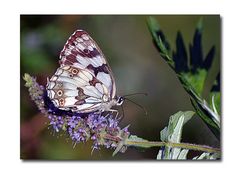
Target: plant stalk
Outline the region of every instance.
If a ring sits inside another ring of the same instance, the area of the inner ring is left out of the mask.
[[[132,146],[148,148],[153,147],[159,147],[166,146],[174,148],[182,148],[192,150],[198,151],[202,151],[210,153],[220,153],[220,149],[218,148],[214,148],[209,146],[203,145],[199,145],[187,143],[176,143],[168,142],[150,141],[143,142],[133,141],[129,141],[127,140],[125,144],[127,146]]]
[[[188,149],[190,150],[201,151],[211,153],[219,153],[222,151],[218,148],[214,148],[209,146],[203,145],[199,145],[187,143],[175,143],[169,142],[151,141],[145,140],[143,139],[139,141],[135,141],[130,139],[126,139],[123,145],[127,146],[131,146],[145,148],[158,147],[169,146],[167,147],[178,148]],[[107,134],[105,134],[103,138],[114,141],[120,142],[124,141],[119,137],[117,137]]]

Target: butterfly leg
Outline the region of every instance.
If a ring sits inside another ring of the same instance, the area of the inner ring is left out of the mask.
[[[117,118],[119,113],[118,110],[111,109],[109,110],[113,115],[113,113],[117,113],[115,115],[115,120]]]

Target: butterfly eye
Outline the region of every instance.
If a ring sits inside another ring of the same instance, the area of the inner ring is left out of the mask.
[[[124,98],[122,97],[118,97],[117,101],[118,105],[122,105],[122,104],[124,100]]]

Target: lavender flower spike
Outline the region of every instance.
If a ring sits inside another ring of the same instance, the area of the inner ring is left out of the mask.
[[[35,103],[40,111],[43,113],[47,112],[46,111],[44,107],[45,104],[44,103],[43,95],[44,91],[44,87],[41,85],[40,85],[36,82],[36,78],[30,76],[29,74],[25,73],[23,77],[24,80],[26,81],[25,86],[28,87],[29,94],[31,98]]]
[[[125,140],[129,137],[130,134],[128,130],[128,126],[122,129],[118,126],[119,120],[115,118],[109,113],[107,117],[103,116],[101,112],[95,112],[84,115],[77,113],[62,111],[56,108],[53,108],[53,105],[48,103],[49,101],[46,97],[45,88],[37,83],[35,78],[31,77],[29,74],[25,74],[23,78],[26,82],[25,86],[29,88],[29,94],[31,98],[35,103],[40,111],[46,115],[49,119],[49,126],[57,133],[61,131],[66,132],[74,144],[85,142],[89,140],[93,141],[92,149],[100,149],[100,146],[111,149],[115,149],[113,156],[118,152],[123,152],[126,150],[126,146],[124,144]]]

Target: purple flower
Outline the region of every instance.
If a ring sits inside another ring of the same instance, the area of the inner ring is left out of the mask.
[[[64,121],[63,117],[58,116],[58,117],[54,115],[49,115],[48,117],[50,121],[49,125],[51,125],[56,132],[58,132],[62,129],[64,122]]]
[[[130,134],[128,130],[128,126],[123,129],[119,128],[119,119],[113,117],[113,115],[109,114],[107,116],[103,116],[101,112],[94,112],[83,116],[82,114],[64,111],[58,109],[53,106],[50,102],[48,98],[46,98],[46,93],[44,87],[40,85],[36,82],[36,79],[25,73],[24,79],[26,82],[25,86],[29,88],[29,94],[41,112],[48,116],[49,120],[49,125],[54,131],[58,133],[58,132],[63,131],[67,133],[70,138],[73,142],[75,144],[88,141],[90,138],[93,142],[92,149],[100,149],[100,146],[104,146],[106,148],[116,149],[121,141],[124,141]],[[126,149],[126,147],[122,147],[122,149]]]

